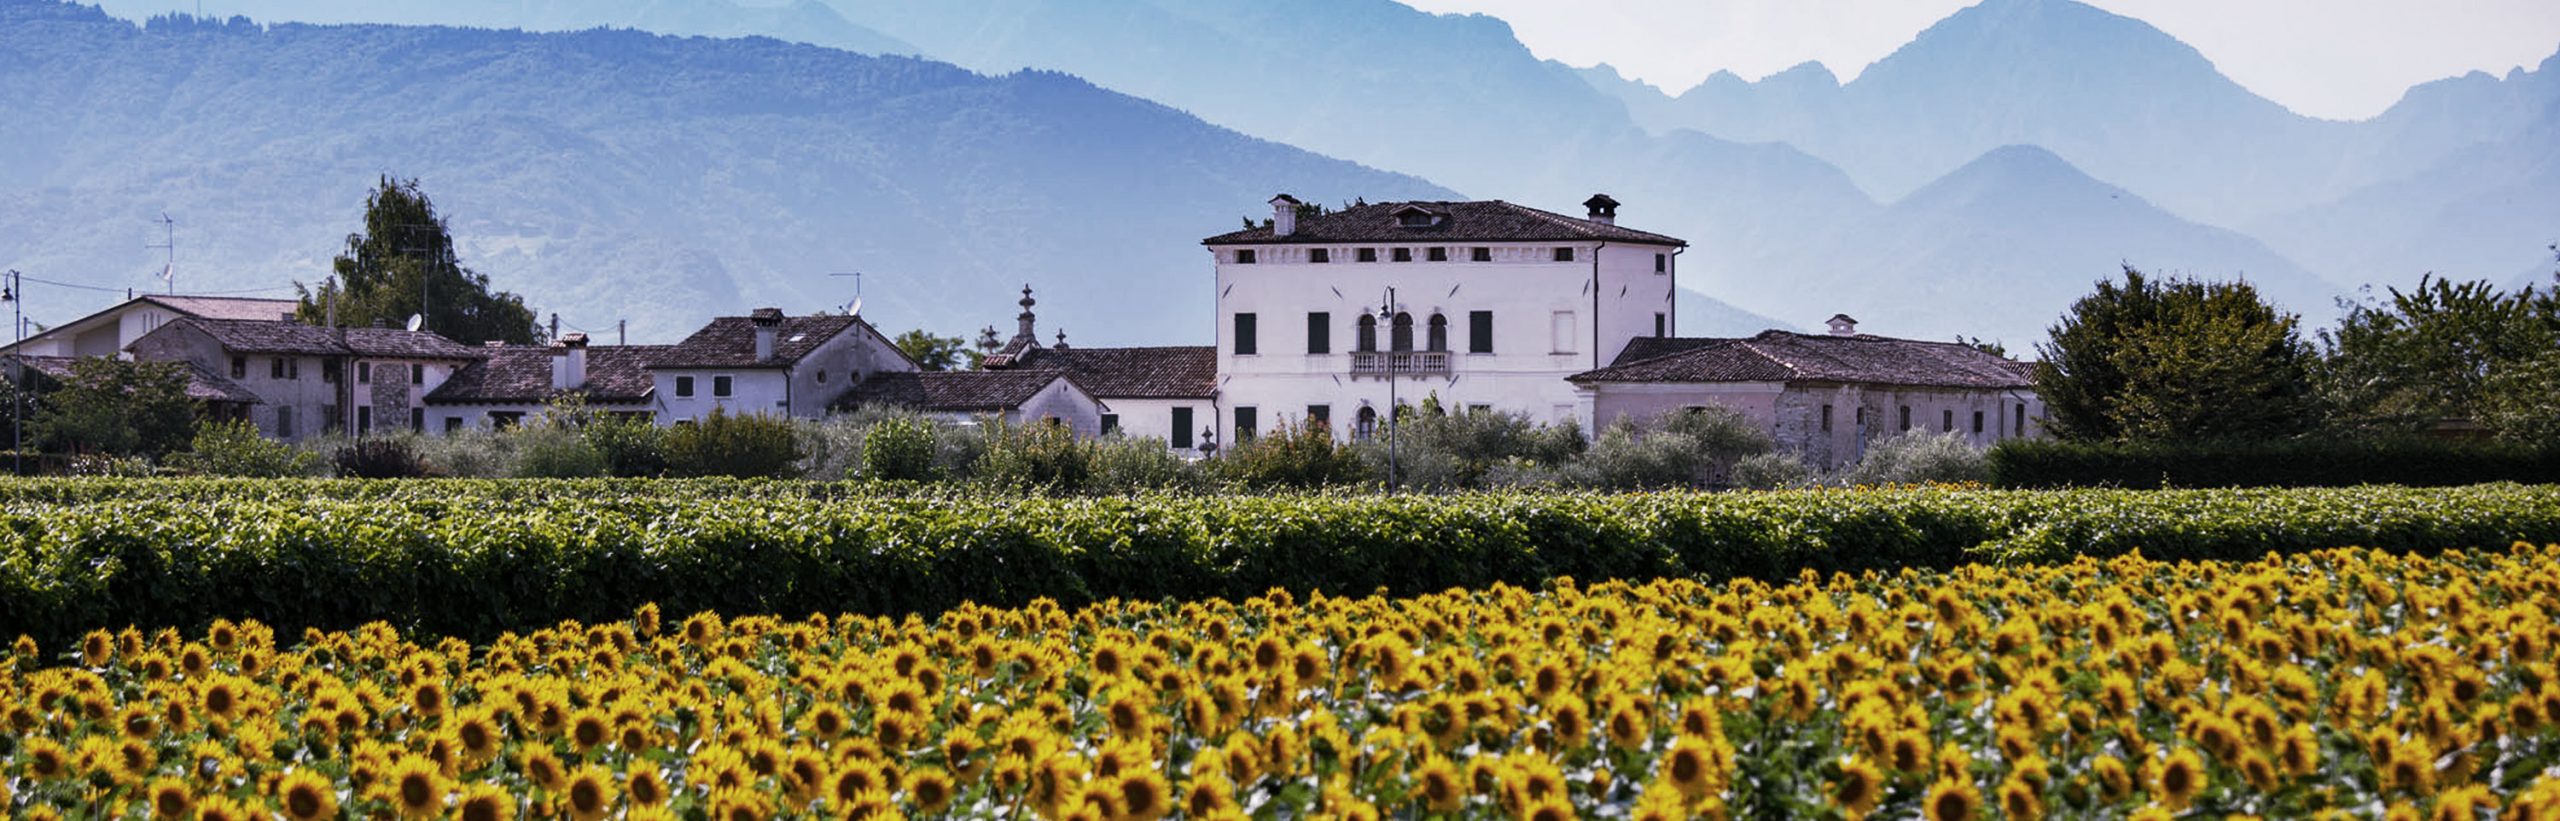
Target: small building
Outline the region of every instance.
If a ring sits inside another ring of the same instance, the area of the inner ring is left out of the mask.
[[[0,346],[0,353],[59,358],[123,355],[130,345],[167,322],[186,317],[228,320],[291,321],[300,303],[294,300],[184,295],[141,295],[84,317],[54,326],[17,343]]]
[[[453,375],[423,399],[434,431],[446,433],[467,429],[492,429],[521,424],[555,402],[575,397],[592,411],[655,421],[661,408],[647,361],[666,354],[669,346],[590,346],[586,334],[571,332],[552,345],[506,345],[483,348],[485,358]]]
[[[252,407],[262,402],[257,395],[235,382],[192,362],[183,363],[187,380],[185,391],[188,398],[198,404],[200,419],[214,421],[249,419]],[[87,357],[64,357],[12,355],[5,357],[9,380],[16,384],[27,385],[32,374],[41,386],[45,380],[58,384],[71,378],[74,364]]]
[[[885,336],[859,317],[842,315],[789,317],[776,308],[763,308],[741,317],[719,317],[678,344],[665,347],[644,362],[653,379],[660,424],[703,419],[716,407],[731,415],[756,414],[814,418],[825,414],[851,387],[878,373],[919,371],[918,365]]]
[[[1855,463],[1873,438],[1905,431],[1956,432],[1979,448],[2007,438],[2042,436],[2043,403],[2033,389],[2031,365],[1994,355],[1967,344],[1903,339],[1856,333],[1854,318],[1834,316],[1829,335],[1770,330],[1749,338],[1670,338],[1634,340],[1610,366],[1569,376],[1585,413],[1597,426],[1676,409],[1721,405],[1768,426],[1779,447],[1822,469],[1834,469]]]
[[[328,329],[281,320],[179,318],[161,324],[127,347],[133,358],[149,361],[181,361],[223,377],[259,398],[248,417],[266,437],[297,442],[317,434],[346,429],[372,430],[423,426],[423,397],[455,371],[481,358],[479,351],[428,332],[384,328]]]
[[[1054,346],[1042,347],[1037,341],[1031,289],[1025,285],[1017,335],[1001,349],[985,357],[981,367],[990,372],[1051,372],[1065,375],[1099,402],[1097,434],[1161,439],[1177,452],[1197,453],[1205,432],[1214,428],[1217,411],[1217,352],[1214,346],[1107,347],[1097,348],[1069,347],[1061,330]]]
[[[1080,438],[1101,436],[1101,403],[1062,369],[1007,371],[954,371],[938,372],[892,371],[875,374],[856,385],[837,402],[837,410],[848,412],[871,406],[906,408],[943,421],[967,425],[987,416],[1013,423],[1051,420],[1067,426]]]

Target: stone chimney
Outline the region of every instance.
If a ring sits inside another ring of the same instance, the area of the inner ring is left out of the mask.
[[[558,337],[557,346],[564,349],[562,354],[553,358],[553,385],[556,390],[576,390],[587,381],[587,349],[590,341],[585,333],[573,332]]]
[[[1287,237],[1294,234],[1296,226],[1297,210],[1301,202],[1289,194],[1283,193],[1276,196],[1269,201],[1273,208],[1272,228],[1275,237]]]
[[[1023,297],[1017,302],[1023,311],[1017,316],[1018,324],[1017,332],[1008,343],[1007,347],[1038,347],[1035,329],[1035,315],[1032,309],[1036,303],[1031,286],[1026,284],[1022,291]]]
[[[1830,334],[1836,336],[1855,336],[1857,332],[1856,328],[1857,320],[1845,314],[1836,314],[1827,321]]]
[[[1605,193],[1597,193],[1583,203],[1588,210],[1588,219],[1600,223],[1614,225],[1615,211],[1619,203]]]
[[[755,347],[754,351],[755,361],[764,363],[771,360],[775,357],[776,339],[784,315],[778,308],[758,308],[750,314],[750,321],[754,328]]]

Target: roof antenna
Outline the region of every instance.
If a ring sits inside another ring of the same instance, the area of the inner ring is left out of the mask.
[[[162,249],[166,251],[164,269],[159,275],[167,285],[169,294],[174,295],[174,220],[163,211],[158,221],[164,225],[165,238],[164,243],[146,245],[145,249]]]

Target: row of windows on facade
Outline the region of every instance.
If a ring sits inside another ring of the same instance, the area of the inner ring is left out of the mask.
[[[270,360],[270,378],[277,380],[300,380],[299,358],[278,357]],[[323,360],[321,374],[324,382],[335,383],[339,381],[342,373],[340,363],[334,360]],[[246,379],[248,371],[248,356],[233,356],[230,360],[230,376],[234,379]],[[373,380],[374,362],[358,362],[357,367],[357,381],[362,384],[370,384]],[[422,385],[424,380],[424,364],[408,364],[410,385]]]
[[[679,376],[674,379],[675,397],[680,398],[691,398],[696,395],[697,387],[696,377],[691,376]],[[712,377],[712,396],[716,398],[726,398],[733,395],[733,377],[725,375]],[[819,384],[825,384],[828,380],[828,372],[824,370],[815,371],[815,381]]]
[[[1200,443],[1198,435],[1193,428],[1195,422],[1194,407],[1176,407],[1171,409],[1169,441],[1172,448],[1191,449]],[[1233,408],[1234,440],[1238,442],[1251,441],[1259,429],[1259,409],[1253,405]],[[1365,441],[1375,434],[1380,416],[1374,407],[1364,405],[1357,410],[1352,432],[1353,439]],[[1312,404],[1305,406],[1304,421],[1310,425],[1330,426],[1330,404]],[[1118,415],[1106,413],[1100,416],[1101,433],[1106,436],[1121,430]],[[1477,403],[1465,406],[1470,413],[1490,413],[1494,407],[1490,404]]]
[[[1493,311],[1469,311],[1468,353],[1488,354],[1494,352]],[[1239,355],[1258,355],[1258,313],[1241,312],[1234,314],[1233,353]],[[1331,354],[1331,312],[1308,312],[1307,317],[1307,354]],[[1410,312],[1397,312],[1389,322],[1389,347],[1394,352],[1414,351],[1414,320]],[[1554,313],[1552,353],[1573,353],[1575,312],[1559,311]],[[1448,352],[1448,317],[1435,311],[1425,322],[1424,352]],[[1378,318],[1374,315],[1362,312],[1355,321],[1356,338],[1354,352],[1366,353],[1378,351]],[[1662,338],[1668,334],[1668,314],[1655,312],[1653,336]]]
[[[2013,406],[2014,417],[2011,429],[2012,435],[2024,432],[2026,423],[2026,404],[2019,403]],[[1827,433],[1833,431],[1833,406],[1829,404],[1820,405],[1819,420],[1820,430]],[[1899,430],[1907,432],[1914,428],[1912,406],[1904,405],[1899,407]],[[1976,410],[1971,413],[1971,434],[1985,433],[1986,414],[1982,411]],[[1955,410],[1942,410],[1940,430],[1944,432],[1954,432],[1956,428]],[[1862,430],[1868,423],[1866,418],[1867,408],[1861,407],[1856,409],[1856,423]]]
[[[1422,247],[1424,260],[1432,262],[1445,262],[1450,260],[1450,248],[1443,246]],[[1316,247],[1307,250],[1307,262],[1311,264],[1326,264],[1332,262],[1332,248]],[[1551,249],[1551,259],[1555,262],[1572,262],[1577,260],[1577,248],[1570,246],[1556,246]],[[1388,248],[1388,260],[1394,262],[1413,262],[1416,248],[1407,247]],[[1380,260],[1379,249],[1374,247],[1354,248],[1354,261],[1364,263],[1374,263]],[[1473,246],[1469,248],[1471,262],[1494,262],[1493,248],[1488,246]],[[1256,264],[1259,260],[1258,249],[1245,248],[1234,251],[1233,259],[1236,264]],[[1667,273],[1669,256],[1658,252],[1654,260],[1654,272],[1658,274]]]

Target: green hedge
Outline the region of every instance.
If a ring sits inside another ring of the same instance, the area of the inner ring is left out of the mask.
[[[2084,444],[2034,440],[2009,440],[1994,447],[1987,454],[1994,486],[2005,488],[2115,487],[2119,488],[2336,487],[2386,484],[2419,487],[2443,487],[2507,481],[2533,483],[2560,482],[2560,448],[2540,448],[2498,443],[2413,440],[2375,441],[2316,439],[2291,441],[2165,445]]]
[[[1790,577],[1800,572],[1953,565],[1967,561],[2047,561],[2136,550],[2157,558],[2232,558],[2344,545],[2418,550],[2560,539],[2560,488],[2501,485],[2448,489],[2177,491],[1809,491],[1725,494],[1018,498],[872,496],[858,485],[727,481],[352,481],[56,480],[0,484],[0,635],[23,632],[56,646],[94,626],[199,626],[217,617],[257,618],[288,632],[382,621],[424,634],[476,639],[562,620],[618,618],[648,600],[674,611],[931,613],[965,600],[1008,606],[1045,596],[1070,605],[1102,598],[1169,599],[1252,595],[1274,587],[1337,593],[1415,592],[1571,575],[1588,580],[1676,575]]]

